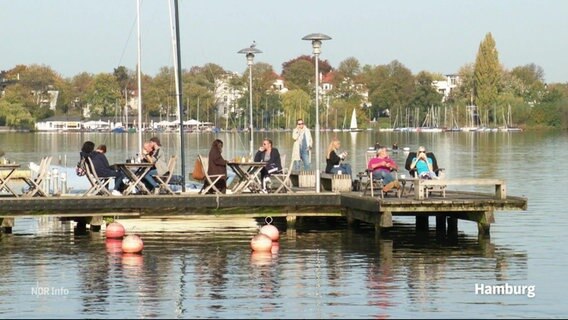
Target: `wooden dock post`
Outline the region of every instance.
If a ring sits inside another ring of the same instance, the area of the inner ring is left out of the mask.
[[[384,211],[386,212],[381,212],[379,215],[378,222],[375,223],[375,229],[376,233],[380,233],[389,228],[393,227],[393,225],[392,212],[388,211]]]
[[[441,235],[441,234],[445,235],[446,233],[446,223],[447,217],[444,215],[437,215],[436,218],[436,233]]]
[[[429,229],[429,216],[425,215],[417,215],[416,218],[416,231],[428,231]]]
[[[458,233],[458,218],[453,216],[449,216],[447,219],[447,236],[451,238],[456,237],[457,237]]]
[[[490,225],[495,222],[494,213],[493,211],[489,210],[488,210],[477,216],[479,217],[479,218],[477,222],[478,228],[478,236],[490,237]]]
[[[89,219],[90,230],[94,232],[99,232],[103,223],[103,217],[101,216],[94,216]]]
[[[1,224],[1,226],[0,224],[3,233],[10,234],[12,233],[12,229],[14,225],[15,221],[14,218],[8,217],[4,217],[6,218],[0,218]]]
[[[286,219],[287,228],[295,229],[297,220],[297,216],[293,215],[288,215],[287,214]]]

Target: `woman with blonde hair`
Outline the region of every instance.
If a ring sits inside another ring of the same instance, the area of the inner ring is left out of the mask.
[[[340,143],[339,139],[335,136],[330,143],[327,150],[326,157],[326,168],[324,172],[334,174],[347,174],[351,176],[352,170],[350,165],[346,163],[340,163],[347,157],[348,153],[346,152],[339,153]]]

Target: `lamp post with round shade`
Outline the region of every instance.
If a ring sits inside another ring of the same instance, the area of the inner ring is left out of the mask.
[[[250,154],[251,158],[254,154],[253,153],[254,146],[253,145],[253,113],[252,90],[252,68],[255,55],[256,54],[262,53],[262,51],[256,48],[255,42],[249,47],[241,50],[237,53],[246,55],[247,63],[249,67],[249,115],[250,119],[249,123],[250,127]]]
[[[313,33],[303,37],[302,40],[308,40],[312,42],[313,52],[315,61],[315,104],[316,112],[315,135],[316,133],[315,140],[316,166],[315,179],[316,192],[319,193],[321,188],[320,187],[320,135],[319,112],[319,55],[321,52],[321,47],[322,41],[329,40],[332,38],[322,33]]]

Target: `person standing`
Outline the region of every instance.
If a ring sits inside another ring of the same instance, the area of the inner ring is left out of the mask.
[[[292,150],[292,158],[291,160],[295,162],[294,167],[295,170],[301,170],[302,164],[303,162],[303,170],[310,170],[310,153],[312,146],[312,137],[309,129],[305,125],[303,119],[297,119],[297,127],[293,131],[293,136],[294,142]]]

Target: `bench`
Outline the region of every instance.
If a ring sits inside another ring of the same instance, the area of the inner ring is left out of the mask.
[[[294,187],[305,188],[314,188],[315,186],[315,171],[311,170],[300,170],[302,171],[293,170],[290,175],[290,179]]]
[[[328,191],[339,192],[346,192],[352,190],[352,185],[351,176],[347,174],[331,174],[323,172],[320,175],[320,181],[321,185],[324,189]]]
[[[506,199],[506,185],[504,179],[482,179],[464,178],[462,179],[431,179],[433,180],[425,179],[407,179],[405,180],[410,181],[414,184],[415,190],[415,199],[420,200],[424,199],[427,195],[428,189],[435,186],[439,186],[444,187],[450,185],[471,185],[475,186],[488,185],[495,185],[495,194],[496,198],[502,200]],[[443,192],[443,197],[445,197],[445,187],[442,192]]]

